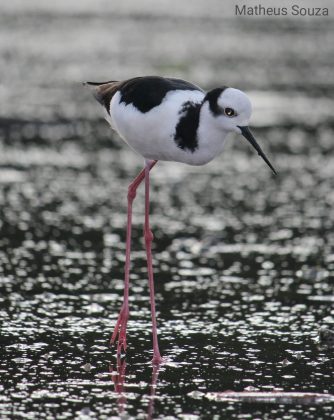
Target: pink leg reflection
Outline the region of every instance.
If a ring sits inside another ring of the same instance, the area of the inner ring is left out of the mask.
[[[152,377],[151,383],[150,398],[147,415],[147,420],[152,420],[154,411],[154,401],[158,378],[160,366],[159,364],[153,364]]]
[[[119,415],[123,413],[125,409],[126,400],[126,396],[124,392],[124,385],[126,374],[126,362],[124,358],[123,360],[119,357],[117,357],[116,366],[116,374],[114,371],[112,365],[110,365],[111,377],[114,384],[114,390],[119,394],[118,403],[118,409]]]
[[[115,392],[119,394],[119,397],[117,402],[118,408],[118,414],[121,416],[126,410],[126,394],[125,390],[126,376],[126,360],[119,357],[117,357],[116,362],[116,371],[111,363],[108,370],[111,372],[111,378],[113,382]],[[150,396],[147,412],[147,420],[152,420],[154,412],[154,406],[155,396],[160,367],[160,364],[154,364],[152,370],[152,374],[150,390]]]

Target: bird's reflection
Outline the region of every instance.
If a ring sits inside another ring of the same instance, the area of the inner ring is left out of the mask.
[[[154,407],[155,395],[158,377],[159,376],[160,364],[153,364],[152,373],[151,385],[150,390],[150,398],[147,413],[147,420],[151,420],[153,417],[154,411]]]
[[[126,403],[126,395],[124,391],[124,387],[126,371],[126,358],[123,359],[119,356],[117,356],[116,363],[116,370],[111,363],[110,366],[111,378],[114,384],[114,388],[115,392],[119,394],[119,397],[117,402],[119,415],[124,412]]]
[[[125,390],[126,382],[126,359],[119,356],[117,356],[116,361],[116,366],[111,363],[110,366],[111,378],[113,382],[115,391],[119,396],[117,403],[119,415],[124,414],[126,407],[126,394]],[[147,412],[147,420],[153,419],[154,409],[154,403],[157,384],[160,368],[161,364],[153,364],[151,382],[150,386],[149,401]]]

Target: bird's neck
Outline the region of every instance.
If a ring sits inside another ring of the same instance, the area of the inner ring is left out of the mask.
[[[222,128],[218,126],[215,118],[209,109],[209,105],[206,100],[201,107],[200,113],[198,131],[197,129],[198,149],[200,150],[203,157],[204,163],[207,163],[222,152],[226,137],[229,132],[222,130]]]

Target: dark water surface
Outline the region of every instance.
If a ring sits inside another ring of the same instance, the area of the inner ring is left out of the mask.
[[[83,2],[81,15],[73,2],[47,7],[34,2],[32,9],[16,0],[0,16],[0,48],[3,80],[0,86],[1,109],[0,114],[0,321],[1,325],[0,394],[0,419],[100,419],[121,418],[212,419],[330,419],[334,413],[331,397],[270,401],[226,401],[215,394],[225,391],[291,391],[333,395],[333,342],[319,339],[319,329],[334,330],[334,225],[333,81],[332,77],[333,51],[333,21],[282,21],[218,19],[205,5],[195,7],[189,20],[181,20],[176,11],[149,7],[156,3],[145,1],[143,10],[131,14],[124,5],[117,13],[96,11],[89,2]],[[78,82],[87,78],[112,78],[111,71],[119,77],[141,74],[166,74],[190,79],[210,88],[220,81],[248,90],[254,102],[254,132],[280,173],[276,179],[242,139],[232,136],[223,155],[203,168],[160,162],[152,172],[151,221],[154,236],[154,266],[161,351],[168,361],[159,368],[152,368],[149,296],[142,228],[144,204],[142,188],[138,193],[134,208],[134,219],[128,350],[127,358],[118,361],[108,343],[122,301],[125,248],[126,194],[128,183],[140,169],[143,161],[122,145],[100,117],[99,108]]]

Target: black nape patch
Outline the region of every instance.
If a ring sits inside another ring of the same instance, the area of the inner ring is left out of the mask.
[[[146,77],[139,77],[128,80],[122,83],[119,90],[121,94],[120,102],[122,103],[134,105],[137,109],[143,113],[145,113],[157,106],[160,105],[167,93],[174,90],[195,90],[202,91],[199,87],[183,80],[171,78],[165,78],[157,76],[148,76]]]
[[[221,115],[222,111],[218,104],[218,99],[222,92],[226,89],[227,89],[227,85],[222,87],[213,89],[207,93],[204,99],[204,101],[208,101],[209,103],[209,107],[212,113],[216,116]]]
[[[199,124],[200,109],[202,104],[200,103],[195,103],[188,101],[183,104],[181,111],[180,110],[181,117],[176,127],[176,130],[174,136],[174,140],[178,147],[184,150],[188,149],[193,153],[198,147],[197,131]]]

